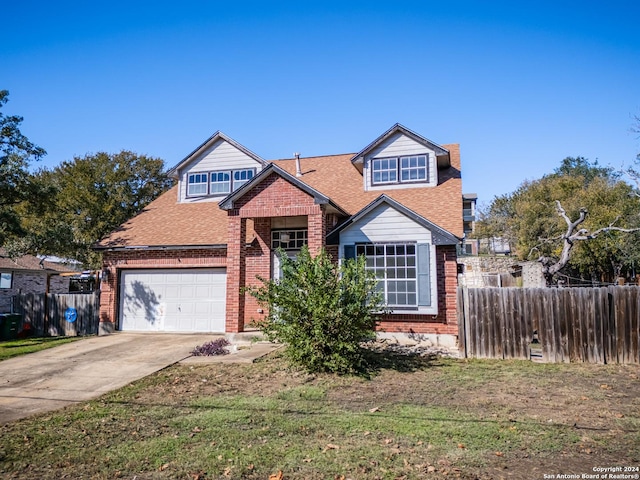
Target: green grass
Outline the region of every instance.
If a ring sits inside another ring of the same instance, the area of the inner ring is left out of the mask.
[[[73,342],[83,337],[31,337],[29,338],[4,341],[0,341],[0,361],[10,358],[54,347],[66,343]]]
[[[572,460],[587,473],[587,466],[616,461],[633,465],[640,461],[640,411],[637,392],[637,368],[610,366],[543,365],[526,362],[474,361],[439,359],[412,364],[411,372],[384,368],[370,378],[310,375],[288,368],[281,358],[276,355],[254,365],[215,364],[195,367],[174,366],[96,400],[1,427],[0,478],[125,478],[152,479],[179,478],[205,479],[224,478],[266,479],[281,469],[285,480],[351,478],[358,479],[495,478],[492,467],[521,473],[520,478],[540,478],[530,473],[531,464],[548,465],[558,458],[559,473],[581,473],[570,468]],[[579,415],[584,428],[574,426],[574,415]],[[603,390],[603,381],[614,387]],[[592,458],[582,451],[594,450]]]

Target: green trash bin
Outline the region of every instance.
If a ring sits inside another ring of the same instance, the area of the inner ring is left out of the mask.
[[[18,334],[21,324],[22,319],[20,314],[0,314],[0,338],[3,340],[12,340],[17,338]]]

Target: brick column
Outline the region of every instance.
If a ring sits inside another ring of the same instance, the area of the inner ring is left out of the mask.
[[[445,300],[445,323],[450,326],[449,333],[457,334],[457,305],[456,301],[457,295],[457,255],[455,246],[443,246],[438,248],[441,252],[443,259],[444,266]]]
[[[100,307],[98,335],[107,335],[113,332],[116,327],[116,315],[117,307],[116,302],[117,280],[117,272],[116,268],[105,263],[103,267],[103,272],[108,272],[108,279],[103,279],[100,283]]]
[[[325,242],[326,222],[326,217],[324,213],[324,205],[319,208],[317,213],[309,214],[308,217],[308,245],[309,251],[312,256],[315,256],[319,254]]]
[[[225,331],[231,333],[236,333],[244,331],[244,309],[245,303],[244,294],[241,290],[245,284],[246,242],[246,219],[239,217],[237,212],[230,211],[228,219],[227,269],[226,314],[226,322]]]

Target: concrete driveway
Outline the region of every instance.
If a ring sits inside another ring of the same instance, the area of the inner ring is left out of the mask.
[[[108,336],[92,337],[31,354],[13,358],[0,362],[0,425],[38,413],[52,410],[97,397],[189,357],[194,347],[217,338],[212,334],[139,334],[119,332]]]

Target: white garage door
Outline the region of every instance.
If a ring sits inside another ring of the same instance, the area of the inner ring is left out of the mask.
[[[156,270],[123,270],[121,276],[120,303],[120,329],[127,331],[203,332],[225,332],[226,269],[170,269]]]

